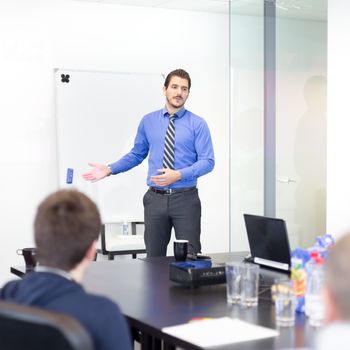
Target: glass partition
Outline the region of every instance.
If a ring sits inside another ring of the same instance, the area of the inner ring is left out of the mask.
[[[230,157],[231,161],[231,198],[230,202],[231,220],[231,250],[235,251],[244,250],[248,248],[243,217],[243,213],[251,213],[262,214],[264,201],[263,193],[264,183],[264,149],[263,145],[264,123],[264,51],[263,2],[259,0],[249,1],[230,1],[230,89],[231,133]]]
[[[266,198],[274,202],[272,206],[273,215],[286,220],[292,248],[297,246],[308,247],[314,242],[315,235],[325,234],[326,186],[326,116],[327,0],[230,0],[230,130],[231,134],[230,153],[230,173],[231,186],[230,205],[231,251],[248,250],[247,240],[242,213],[249,213],[264,215],[266,207]],[[264,173],[266,164],[265,145],[268,140],[264,140],[265,127],[268,134],[275,138],[271,155],[274,159],[272,171]],[[266,62],[264,57],[274,59],[276,91],[268,91],[268,81],[264,69]],[[264,40],[264,3],[275,6],[274,28],[265,32],[267,36]],[[272,39],[267,35],[273,35],[272,52],[264,56],[264,48],[267,41]],[[264,114],[268,108],[273,112],[268,125],[264,125]],[[269,181],[268,177],[273,178],[272,187],[265,186]],[[274,128],[273,132],[269,133],[270,128]]]
[[[307,1],[294,0],[292,1],[277,1],[276,12],[276,176],[277,180],[276,189],[276,216],[286,220],[292,247],[309,247],[315,242],[315,236],[324,234],[326,229],[326,86],[327,64],[327,0]]]

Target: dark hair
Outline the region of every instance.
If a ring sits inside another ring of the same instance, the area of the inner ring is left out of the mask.
[[[98,239],[101,225],[101,221],[99,212],[94,202],[85,195],[75,190],[60,190],[50,195],[39,205],[34,222],[34,233],[37,250],[37,259],[41,265],[58,268],[69,271],[82,261],[88,249],[91,245],[93,241]]]
[[[182,69],[177,69],[172,71],[167,75],[167,76],[164,83],[165,88],[168,88],[171,78],[175,76],[178,77],[185,79],[188,81],[188,88],[190,91],[191,85],[191,79],[189,73]]]

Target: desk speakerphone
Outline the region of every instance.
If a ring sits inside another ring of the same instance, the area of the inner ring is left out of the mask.
[[[226,283],[225,266],[218,266],[220,265],[213,266],[211,260],[203,260],[199,261],[194,261],[176,262],[170,263],[169,270],[169,276],[171,281],[178,283],[187,287],[191,287],[192,288],[207,285]]]

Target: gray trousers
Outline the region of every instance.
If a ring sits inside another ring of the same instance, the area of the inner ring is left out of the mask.
[[[189,240],[189,252],[193,254],[201,252],[200,234],[201,230],[201,203],[198,194],[198,189],[195,188],[190,190],[169,195],[156,193],[148,190],[144,196],[143,201],[144,206],[145,240],[147,257],[166,256],[167,246],[170,240],[172,227],[174,227],[176,239],[185,239]]]

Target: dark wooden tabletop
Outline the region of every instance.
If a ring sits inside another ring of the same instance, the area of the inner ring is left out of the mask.
[[[193,318],[200,317],[220,317],[227,316],[244,320],[252,323],[271,328],[276,328],[274,312],[274,305],[268,300],[260,297],[258,307],[245,309],[239,306],[228,304],[226,300],[226,284],[203,286],[193,289],[184,287],[169,280],[169,263],[174,261],[173,257],[127,260],[103,261],[92,264],[84,279],[83,284],[87,291],[107,296],[116,302],[120,307],[132,326],[151,335],[187,349],[201,349],[161,332],[163,327],[186,323]],[[309,346],[312,342],[314,335],[314,330],[307,323],[303,314],[297,314],[295,327],[279,329],[280,333],[276,338],[272,338],[223,347],[219,349],[272,349],[299,348]],[[223,253],[211,255],[214,263],[223,264],[227,261],[241,260],[244,255],[243,253]],[[269,270],[261,269],[262,280],[267,282],[281,274]]]
[[[186,323],[193,318],[209,317],[213,318],[227,316],[270,328],[276,329],[274,304],[262,293],[257,307],[247,308],[228,304],[226,300],[226,284],[203,286],[193,289],[184,287],[169,280],[169,263],[175,260],[172,256],[161,258],[131,259],[120,259],[112,261],[98,261],[90,265],[83,281],[84,288],[90,292],[103,295],[108,297],[117,303],[133,328],[137,329],[144,333],[180,347],[191,350],[197,350],[202,348],[163,333],[161,328]],[[307,347],[311,345],[316,330],[309,326],[304,315],[297,313],[295,327],[279,329],[280,335],[274,338],[253,341],[217,348],[224,349],[240,350],[251,349],[286,349]],[[211,255],[214,263],[223,264],[228,261],[235,261],[242,260],[246,253],[222,253]],[[265,284],[269,285],[276,277],[280,277],[280,273],[265,269],[261,269],[261,287]],[[11,272],[21,277],[25,272],[25,267],[11,267]]]

